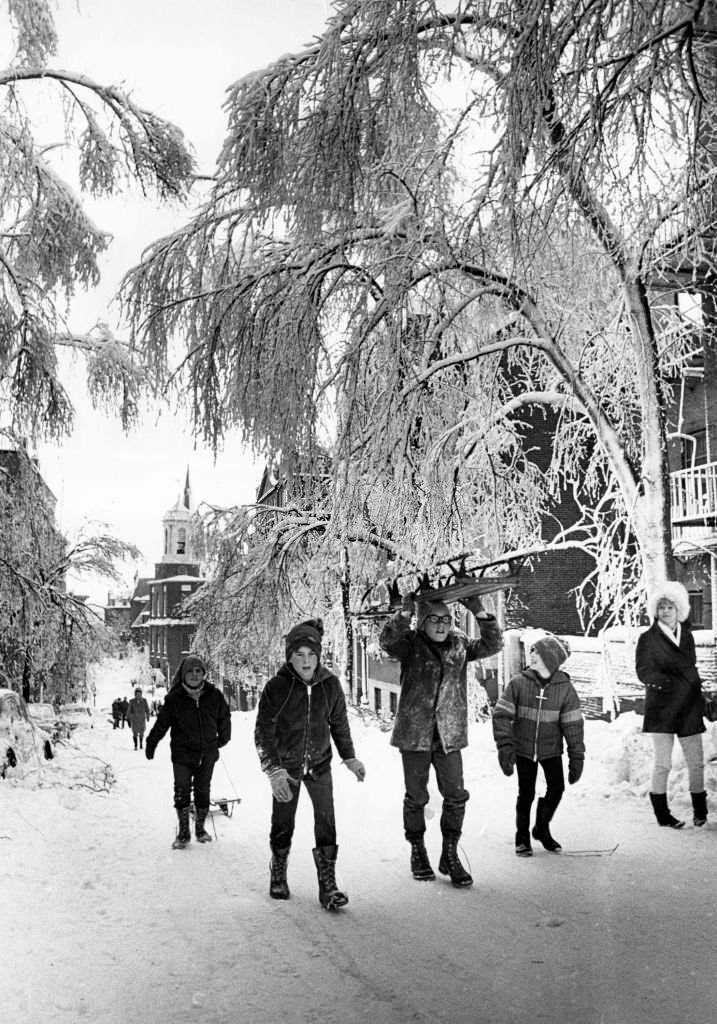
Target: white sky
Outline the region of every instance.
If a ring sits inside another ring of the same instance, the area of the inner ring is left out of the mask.
[[[330,11],[326,0],[148,0],[124,0],[121,5],[102,0],[59,0],[57,18],[60,49],[55,65],[84,73],[106,84],[122,85],[139,104],[178,124],[196,151],[200,172],[211,173],[225,134],[224,92],[232,82],[288,52],[300,49],[320,32]],[[146,561],[126,568],[129,582],[136,570],[149,573],[162,551],[161,516],[174,504],[188,466],[195,503],[240,504],[253,500],[261,471],[236,439],[228,442],[215,465],[211,453],[196,448],[183,423],[167,412],[148,416],[142,428],[125,437],[117,423],[89,409],[78,374],[78,391],[72,394],[78,410],[74,435],[59,448],[43,446],[38,451],[42,473],[58,499],[57,519],[61,530],[71,538],[84,522],[102,522],[117,536],[140,547]],[[102,265],[103,281],[95,293],[78,295],[70,313],[71,328],[84,333],[99,319],[117,329],[117,316],[107,306],[124,271],[138,261],[144,246],[186,220],[186,210],[158,210],[156,203],[136,194],[108,202],[84,202],[97,224],[113,234],[114,241]],[[102,605],[106,601],[109,583],[85,578],[70,585]]]

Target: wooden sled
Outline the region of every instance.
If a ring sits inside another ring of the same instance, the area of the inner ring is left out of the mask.
[[[211,822],[214,838],[218,841],[218,837],[214,820],[215,815],[219,814],[229,818],[232,817],[235,805],[241,802],[241,798],[237,797],[233,798],[220,797],[216,798],[210,798],[209,811],[206,819]],[[192,819],[196,819],[196,809],[194,803],[191,803],[189,808]]]

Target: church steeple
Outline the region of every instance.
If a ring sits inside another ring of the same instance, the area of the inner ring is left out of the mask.
[[[192,500],[189,467],[187,467],[184,488],[179,494],[175,506],[164,514],[163,518],[164,538],[164,549],[162,557],[162,563],[185,564],[196,564],[192,541]]]

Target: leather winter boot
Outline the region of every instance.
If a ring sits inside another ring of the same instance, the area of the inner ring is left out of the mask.
[[[549,824],[553,816],[555,808],[551,807],[544,798],[540,798],[537,803],[536,814],[536,821],[532,831],[532,837],[541,842],[546,851],[558,853],[563,849],[550,833]]]
[[[208,808],[201,808],[197,807],[195,811],[195,833],[197,841],[201,843],[207,843],[212,841],[211,835],[206,831],[205,824],[208,813]]]
[[[705,791],[698,793],[691,793],[691,797],[693,809],[693,824],[698,827],[706,824],[708,815],[707,804],[707,793]]]
[[[649,793],[650,799],[657,821],[660,826],[678,829],[683,828],[685,822],[677,819],[672,815],[668,807],[666,794],[661,794]]]
[[[337,845],[314,848],[313,855],[316,866],[319,885],[319,901],[326,910],[333,910],[345,906],[348,902],[348,897],[345,893],[338,889],[335,877],[335,867],[338,850]]]
[[[423,839],[421,836],[420,838],[410,840],[411,848],[410,866],[413,878],[417,880],[426,881],[435,879],[435,874],[430,863]]]
[[[468,887],[473,884],[472,876],[466,871],[459,858],[457,848],[459,836],[443,836],[443,846],[438,868],[440,874],[449,875],[453,886],[459,888]]]
[[[190,824],[189,819],[190,814],[189,807],[185,807],[176,809],[178,821],[178,828],[175,840],[172,845],[173,849],[182,849],[191,842]]]
[[[290,892],[287,880],[287,866],[290,847],[282,848],[271,846],[272,858],[270,862],[270,889],[269,891],[271,898],[276,899],[286,900],[290,898]]]

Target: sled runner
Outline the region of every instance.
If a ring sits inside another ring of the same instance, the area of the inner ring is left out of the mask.
[[[362,597],[356,615],[358,619],[384,618],[400,607],[403,594],[409,594],[415,601],[425,597],[433,601],[453,602],[511,588],[517,584],[519,572],[528,555],[519,554],[468,567],[466,556],[442,562],[428,570],[405,574],[386,580],[382,580],[368,588]],[[406,581],[407,587],[399,587],[399,580]]]
[[[619,844],[616,844],[612,847],[588,849],[567,850],[563,848],[561,852],[561,856],[579,856],[584,857],[611,856],[618,848]]]
[[[230,818],[232,817],[235,805],[241,802],[241,797],[228,798],[224,797],[211,798],[209,806],[207,818],[211,823],[215,839],[218,839],[214,818],[215,814],[220,814]],[[191,818],[196,821],[196,811],[194,803],[191,803],[189,808]]]

